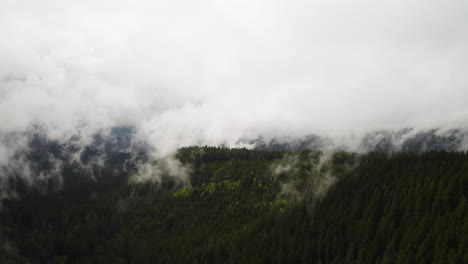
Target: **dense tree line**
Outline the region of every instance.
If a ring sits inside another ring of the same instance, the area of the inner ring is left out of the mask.
[[[31,195],[18,200],[5,201],[1,216],[0,232],[4,237],[0,258],[3,262],[48,263],[468,263],[468,155],[462,152],[396,153],[392,154],[372,153],[359,155],[343,152],[334,153],[323,166],[323,153],[308,151],[295,151],[231,149],[211,147],[189,147],[180,149],[176,156],[181,162],[192,167],[190,185],[183,185],[169,177],[163,177],[161,181],[136,184],[118,182],[110,186],[43,195]],[[338,179],[325,196],[318,197],[307,189],[297,187],[301,199],[292,199],[284,189],[288,182],[297,181],[302,185],[316,174],[331,174]],[[292,160],[294,168],[274,174],[274,166]]]

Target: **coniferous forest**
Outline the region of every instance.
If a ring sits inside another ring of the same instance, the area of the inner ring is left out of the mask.
[[[188,171],[188,179],[174,176],[162,169],[158,178],[144,181],[132,180],[136,171],[129,171],[118,180],[104,184],[84,185],[80,188],[44,193],[31,192],[19,198],[5,200],[0,214],[2,243],[0,254],[1,263],[357,263],[468,263],[468,153],[443,151],[387,153],[374,152],[363,154],[343,152],[325,153],[307,150],[296,151],[231,149],[215,147],[186,147],[178,150],[174,158]]]
[[[369,264],[468,264],[468,0],[354,0],[244,0],[177,1],[123,0],[75,1],[45,0],[0,0],[0,264]]]

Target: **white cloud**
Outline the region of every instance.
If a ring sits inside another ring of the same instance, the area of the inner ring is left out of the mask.
[[[79,126],[90,130],[122,124],[132,124],[139,128],[140,133],[164,154],[181,145],[233,142],[243,136],[325,133],[339,135],[384,128],[419,127],[467,127],[468,113],[466,102],[468,95],[468,2],[459,0],[439,1],[338,1],[183,1],[89,1],[67,2],[54,0],[36,1],[20,1],[2,0],[0,7],[0,132],[23,131],[40,122],[57,138],[69,136]]]

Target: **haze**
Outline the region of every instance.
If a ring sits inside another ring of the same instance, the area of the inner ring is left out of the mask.
[[[431,1],[271,1],[246,0],[228,1],[19,1],[1,0],[0,6],[0,134],[25,131],[40,125],[53,139],[65,140],[78,132],[85,135],[114,126],[129,125],[136,127],[139,135],[162,153],[168,153],[178,147],[193,144],[235,144],[239,138],[254,138],[260,136],[300,136],[311,134],[342,136],[359,134],[378,129],[419,128],[466,128],[468,124],[468,2],[463,0]]]

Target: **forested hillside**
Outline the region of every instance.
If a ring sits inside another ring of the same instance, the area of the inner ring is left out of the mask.
[[[1,237],[0,260],[4,263],[437,263],[468,263],[468,153],[438,151],[419,153],[377,153],[359,154],[343,152],[325,153],[307,150],[299,151],[231,149],[211,147],[189,147],[179,149],[175,157],[189,172],[189,181],[162,171],[159,178],[136,181],[135,171],[128,171],[127,180],[59,192],[46,194],[33,193],[18,199],[4,200],[1,215],[0,233]]]

